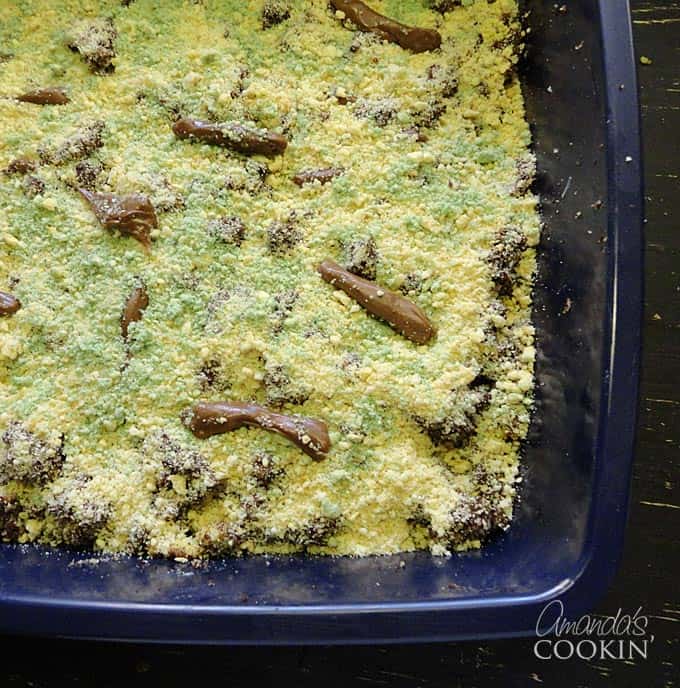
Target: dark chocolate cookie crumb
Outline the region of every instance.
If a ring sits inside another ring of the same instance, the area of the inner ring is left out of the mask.
[[[33,198],[44,193],[46,189],[46,185],[44,181],[36,176],[30,175],[25,177],[22,184],[22,188],[24,192],[29,198]]]
[[[126,550],[129,554],[141,557],[148,555],[148,551],[151,534],[149,528],[141,523],[134,522],[131,527],[128,533],[128,542]]]
[[[76,178],[78,186],[94,191],[97,185],[98,179],[104,168],[102,163],[98,161],[81,160],[76,164],[75,169]]]
[[[498,295],[502,297],[508,297],[512,295],[516,278],[516,269],[522,257],[528,246],[527,237],[516,227],[506,227],[499,231],[496,236],[491,250],[488,255],[487,260],[492,270],[492,278]]]
[[[65,163],[86,158],[103,145],[103,140],[102,136],[105,129],[105,122],[98,120],[87,125],[71,137],[67,139],[55,149],[44,146],[38,149],[38,153],[43,164],[61,165]]]
[[[19,515],[22,509],[21,505],[16,499],[0,496],[0,541],[5,542],[16,542],[24,530],[20,523]]]
[[[33,171],[36,169],[36,164],[33,160],[25,158],[17,158],[12,160],[3,171],[6,176],[23,175]]]
[[[206,392],[211,390],[218,391],[226,391],[230,385],[224,378],[223,373],[222,366],[219,360],[213,359],[209,359],[203,363],[197,374],[198,381],[202,391]]]
[[[265,0],[264,6],[262,12],[262,23],[263,29],[268,29],[290,18],[291,12],[290,4],[284,0]]]
[[[427,80],[432,83],[432,88],[437,94],[443,98],[451,98],[457,94],[459,86],[455,69],[451,67],[444,67],[439,64],[431,64],[427,71]]]
[[[423,128],[430,129],[436,125],[447,110],[447,106],[440,100],[436,98],[432,98],[423,109],[413,113],[412,118],[414,125],[417,129]]]
[[[504,482],[502,476],[491,474],[481,465],[474,468],[473,479],[477,495],[463,495],[451,513],[452,526],[445,538],[449,546],[454,547],[461,545],[470,540],[478,540],[485,541],[495,533],[507,529],[510,524],[510,517],[500,506]]]
[[[411,295],[420,293],[422,291],[424,280],[422,276],[416,273],[407,274],[399,288],[399,291],[406,295]]]
[[[347,351],[343,356],[340,362],[340,368],[348,374],[353,376],[361,368],[362,364],[361,358],[358,353],[351,351]]]
[[[450,403],[451,411],[445,411],[436,419],[424,419],[417,416],[416,421],[426,432],[435,445],[443,444],[458,448],[467,445],[477,432],[477,423],[479,414],[487,407],[490,401],[493,381],[483,376],[479,376],[463,390],[456,390],[452,393]]]
[[[265,451],[258,451],[255,455],[252,462],[252,475],[257,486],[267,489],[272,483],[284,474],[284,470],[278,464],[275,456]]]
[[[380,127],[384,127],[391,123],[397,116],[399,109],[399,105],[397,100],[393,98],[387,98],[368,100],[370,99],[361,98],[357,100],[354,110],[354,113],[357,117],[370,120]]]
[[[309,397],[309,392],[294,384],[282,366],[278,365],[267,365],[263,379],[263,383],[265,390],[267,404],[276,408],[280,408],[286,404],[298,405],[304,403]]]
[[[371,281],[376,279],[379,256],[375,240],[371,237],[364,239],[356,239],[345,246],[344,253],[344,267],[351,272]]]
[[[212,237],[223,243],[236,246],[240,246],[245,238],[246,234],[246,228],[242,219],[239,216],[234,215],[230,216],[226,216],[210,221],[207,227],[208,234]]]
[[[417,527],[425,528],[429,529],[431,525],[431,517],[426,513],[422,504],[417,504],[413,510],[407,521],[411,525]]]
[[[514,196],[521,196],[529,192],[536,175],[536,160],[533,154],[525,157],[519,158],[516,162],[517,178],[512,192]]]
[[[243,169],[244,174],[240,175],[231,175],[225,178],[224,184],[226,189],[236,191],[244,191],[252,196],[259,194],[269,188],[266,182],[267,177],[270,172],[269,167],[264,163],[260,161],[252,159],[248,159],[244,162]]]
[[[243,543],[247,538],[247,533],[243,523],[238,522],[234,523],[219,523],[210,529],[203,532],[199,535],[198,540],[204,553],[210,557],[216,557],[238,553]]]
[[[356,53],[368,46],[377,45],[381,42],[380,39],[376,34],[367,32],[357,32],[352,36],[352,40],[348,50],[352,53]]]
[[[92,72],[98,74],[111,74],[115,69],[112,60],[116,57],[115,46],[115,41],[117,37],[117,32],[111,18],[98,19],[86,25],[82,25],[74,31],[73,37],[69,40],[68,47],[73,51],[79,53]]]
[[[278,254],[282,254],[289,251],[302,241],[302,235],[297,226],[297,222],[295,216],[291,215],[286,221],[277,221],[271,224],[267,231],[267,244],[271,253]]]
[[[203,455],[193,450],[183,447],[164,432],[147,438],[144,444],[144,453],[156,468],[156,504],[159,510],[167,511],[167,516],[176,517],[178,508],[194,504],[203,498],[218,482],[214,472]]]
[[[287,530],[282,539],[298,547],[306,548],[314,546],[323,546],[327,544],[329,539],[339,531],[341,523],[340,517],[331,518],[323,516],[312,520],[306,524],[300,527]]]
[[[65,459],[63,451],[63,438],[55,445],[41,439],[36,435],[26,429],[22,423],[12,422],[2,435],[2,444],[0,448],[0,483],[14,480],[41,485],[56,477],[60,470]]]
[[[109,503],[103,502],[96,496],[89,494],[88,486],[92,478],[81,475],[58,486],[47,499],[47,513],[56,519],[59,525],[58,535],[65,545],[80,549],[91,549],[98,533],[105,525],[111,514],[111,507]]]
[[[298,292],[294,290],[290,290],[274,295],[275,304],[273,314],[273,325],[272,329],[275,334],[279,333],[283,328],[285,322],[289,316],[299,296]]]
[[[427,0],[427,5],[433,10],[442,14],[443,14],[452,10],[457,6],[461,6],[461,0]]]
[[[247,86],[247,80],[250,75],[250,71],[247,65],[242,65],[239,69],[238,74],[230,95],[232,99],[240,97]]]

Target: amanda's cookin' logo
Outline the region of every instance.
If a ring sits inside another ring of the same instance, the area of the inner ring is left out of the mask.
[[[584,615],[576,620],[566,620],[563,602],[554,600],[544,607],[536,623],[536,634],[538,638],[534,645],[534,653],[537,658],[544,660],[556,659],[564,660],[576,657],[584,660],[605,659],[619,660],[646,659],[649,647],[654,639],[653,635],[647,635],[648,618],[642,614],[641,606],[632,615],[624,612],[620,607],[615,616],[598,616]]]

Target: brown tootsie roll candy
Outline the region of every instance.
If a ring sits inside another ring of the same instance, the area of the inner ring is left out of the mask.
[[[123,311],[121,315],[121,334],[126,343],[129,335],[129,328],[130,324],[141,320],[144,312],[149,304],[149,298],[146,286],[140,279],[137,285],[133,288],[124,305]]]
[[[148,253],[151,245],[150,229],[158,227],[158,223],[154,207],[148,198],[140,194],[135,194],[120,196],[110,193],[96,193],[83,188],[78,188],[79,193],[87,200],[100,223],[108,230],[114,232],[116,231],[125,236],[131,236],[141,243]]]
[[[320,420],[300,416],[279,414],[259,405],[245,402],[231,401],[222,402],[200,402],[183,414],[182,419],[184,423],[197,438],[204,439],[214,435],[233,431],[245,426],[258,427],[282,435],[315,460],[323,460],[329,452],[331,445],[326,424]]]
[[[41,105],[63,105],[69,103],[70,99],[63,88],[57,87],[46,87],[27,92],[18,96],[17,99],[22,102]]]
[[[19,299],[12,294],[0,290],[0,317],[13,315],[20,309],[22,305]]]
[[[270,158],[283,153],[287,146],[288,142],[286,138],[280,134],[263,129],[258,129],[246,126],[237,122],[217,123],[212,123],[190,118],[182,118],[173,124],[173,132],[178,138],[192,140],[211,145],[221,146],[245,155],[254,155],[259,154]]]
[[[406,49],[419,53],[438,49],[441,45],[441,35],[436,30],[409,26],[384,16],[375,11],[359,0],[331,0],[332,7],[344,13],[360,30],[373,33],[384,39],[395,43]]]
[[[318,270],[324,280],[347,294],[361,305],[370,313],[384,320],[394,329],[410,340],[418,344],[424,344],[430,341],[436,333],[435,328],[420,307],[405,297],[380,286],[373,282],[358,276],[346,270],[332,260],[326,260],[318,266]]]

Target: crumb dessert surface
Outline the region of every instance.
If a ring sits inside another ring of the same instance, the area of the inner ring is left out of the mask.
[[[518,476],[520,443],[527,431],[533,395],[534,331],[529,315],[540,222],[530,185],[535,168],[515,66],[522,37],[515,1],[369,0],[372,9],[405,25],[438,31],[442,45],[417,51],[359,27],[328,0],[182,1],[15,0],[0,7],[0,539],[146,555],[189,558],[251,552],[369,555],[428,548],[437,555],[475,547],[510,523]],[[412,303],[433,327],[419,343],[318,272],[328,260],[386,294]],[[270,414],[209,436],[196,436],[186,416],[202,402],[253,404]],[[330,450],[309,451],[309,436],[292,437],[270,426],[280,416],[326,425]]]

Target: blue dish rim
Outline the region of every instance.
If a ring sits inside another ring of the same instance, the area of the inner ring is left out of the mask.
[[[48,634],[51,628],[64,627],[57,619],[69,618],[70,637],[194,644],[335,644],[429,641],[519,636],[529,633],[546,603],[559,598],[571,614],[590,610],[607,589],[617,569],[623,546],[635,436],[641,348],[641,328],[643,299],[642,164],[635,60],[628,0],[599,3],[604,70],[607,129],[609,271],[608,313],[605,325],[606,339],[599,446],[595,467],[594,491],[597,495],[589,521],[587,539],[577,573],[540,594],[423,602],[332,605],[217,606],[79,601],[8,595],[0,596],[0,611],[5,619],[23,615],[43,619],[34,632]],[[175,631],[160,640],[156,628],[170,620],[202,624],[201,639],[188,639]],[[219,619],[229,616],[233,624],[244,629],[241,638],[224,640],[219,640]],[[286,630],[278,640],[259,640],[256,626],[266,622]],[[463,632],[460,615],[474,608],[475,617]],[[97,628],[102,610],[107,613],[107,631]],[[352,629],[364,628],[358,635]]]

